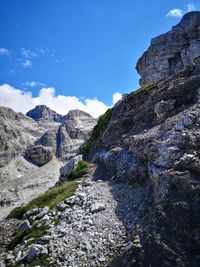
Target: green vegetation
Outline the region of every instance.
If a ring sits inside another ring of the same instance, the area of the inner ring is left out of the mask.
[[[12,265],[7,266],[10,267],[20,267],[25,266],[23,267],[28,267],[43,266],[50,267],[55,266],[51,263],[49,263],[48,258],[49,260],[49,255],[47,254],[43,255],[42,255],[37,258],[34,259],[30,262],[26,264],[22,264],[20,263],[14,266]]]
[[[130,94],[131,97],[137,95],[142,92],[146,91],[146,92],[157,87],[157,84],[155,83],[150,83],[152,84],[147,84],[142,86],[142,87],[135,91]]]
[[[48,254],[44,254],[46,255],[42,255],[37,258],[33,259],[31,262],[26,265],[25,266],[25,267],[29,267],[42,266],[50,267],[54,266],[51,262],[50,264],[48,260],[49,256]]]
[[[15,248],[16,246],[17,245],[21,243],[24,237],[26,237],[28,239],[33,238],[31,243],[34,243],[39,237],[43,236],[48,228],[48,226],[44,225],[39,226],[39,227],[36,225],[30,229],[23,232],[22,233],[18,232],[10,242],[7,246],[8,249],[11,250]]]
[[[53,222],[54,222],[56,226],[59,222],[60,220],[57,216],[53,218],[52,221]]]
[[[83,176],[83,175],[88,173],[89,165],[89,163],[85,161],[80,161],[77,166],[76,168],[71,175],[70,174],[69,180],[74,180]]]
[[[92,145],[94,142],[99,136],[101,131],[107,124],[110,118],[112,113],[112,109],[108,109],[104,114],[99,117],[97,124],[94,128],[92,133],[90,137],[86,143],[82,148],[81,151],[83,154],[84,155],[88,154],[90,152]]]
[[[52,209],[60,202],[69,197],[73,195],[78,186],[76,182],[75,181],[71,181],[69,182],[65,182],[57,186],[50,189],[45,193],[41,195],[34,199],[25,206],[23,207],[18,207],[12,210],[9,216],[9,218],[13,218],[22,219],[24,214],[29,210],[35,208],[42,208],[48,205],[50,209]]]

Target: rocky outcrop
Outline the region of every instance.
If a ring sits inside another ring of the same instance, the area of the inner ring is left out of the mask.
[[[78,156],[71,158],[64,166],[60,168],[60,176],[59,181],[62,182],[67,180],[67,179],[72,173],[74,171],[78,164],[82,159],[82,155],[78,155]]]
[[[51,129],[57,126],[55,123],[47,122],[43,124],[39,124],[34,121],[30,118],[21,113],[15,113],[12,109],[4,107],[0,107],[0,163],[0,167],[1,167],[9,163],[15,156],[23,154],[28,146],[32,145],[41,135],[43,135],[46,130],[46,128]]]
[[[46,106],[47,105],[37,105],[35,108],[27,112],[26,115],[36,121],[43,120],[48,120],[58,122],[62,122],[63,119],[61,118],[64,117],[60,115]]]
[[[170,31],[155,38],[151,39],[151,45],[138,61],[136,69],[141,76],[140,83],[142,85],[154,83],[166,79],[175,74],[179,71],[185,68],[195,57],[200,56],[200,12],[190,12],[184,16],[179,24],[173,27]]]
[[[136,207],[135,216],[132,220],[130,240],[130,246],[114,261],[112,266],[194,266],[198,267],[200,245],[199,232],[200,212],[199,208],[200,202],[199,194],[200,186],[199,176],[200,148],[199,144],[200,136],[200,100],[199,96],[200,88],[200,59],[198,55],[198,49],[194,49],[189,63],[181,70],[177,68],[174,73],[164,76],[160,72],[156,80],[162,80],[153,85],[144,86],[139,90],[127,95],[113,108],[111,117],[107,125],[93,144],[88,158],[97,163],[107,171],[107,177],[130,183],[135,187],[142,186],[145,196],[141,202],[140,207]],[[185,16],[178,27],[182,27],[182,31],[193,37],[193,45],[198,43],[199,30],[197,26],[200,20],[200,12],[195,12]],[[169,32],[161,38],[167,41],[161,52],[157,51],[157,56],[148,52],[142,57],[149,57],[149,61],[156,62],[159,66],[163,51],[167,51],[169,46],[172,51],[177,49],[176,43],[182,45],[179,36],[173,35],[173,40],[167,38],[173,33]],[[147,83],[155,80],[149,81],[148,75],[152,75],[148,64],[143,66],[142,83]],[[177,26],[172,30],[177,32]],[[178,63],[179,56],[176,57]]]
[[[38,166],[42,166],[46,164],[53,159],[53,155],[51,147],[35,146],[33,147],[27,148],[25,152],[25,158],[32,163]]]
[[[0,181],[1,185],[0,194],[0,204],[1,210],[0,219],[6,215],[13,205],[21,204],[43,192],[58,181],[59,177],[59,169],[63,163],[58,161],[66,161],[72,157],[76,156],[79,152],[79,148],[89,136],[96,122],[89,114],[78,110],[72,111],[67,115],[62,117],[63,123],[56,122],[58,117],[55,112],[42,105],[42,112],[37,116],[33,116],[35,120],[21,113],[17,113],[10,109],[5,107],[0,107]],[[40,110],[37,106],[35,111]]]
[[[73,110],[68,113],[68,114],[65,121],[61,124],[57,133],[57,149],[56,154],[58,158],[67,159],[68,159],[75,156],[79,153],[80,146],[88,139],[90,135],[92,130],[96,124],[96,120],[89,115],[88,113],[78,110]]]

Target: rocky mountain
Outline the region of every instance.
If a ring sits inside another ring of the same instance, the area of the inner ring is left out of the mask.
[[[82,170],[77,164],[81,155],[71,159],[62,169],[61,174],[69,176],[74,166],[78,166],[73,174],[79,180],[61,183],[67,177],[62,177],[59,185],[40,197],[45,200],[58,190],[60,200],[64,186],[69,190],[71,183],[77,188],[71,195],[65,196],[52,208],[46,201],[42,206],[22,207],[15,211],[18,216],[3,221],[0,225],[0,240],[2,244],[0,266],[35,266],[76,266],[87,267],[91,266],[130,267],[198,267],[200,258],[200,112],[200,62],[199,47],[200,25],[200,12],[191,12],[182,17],[181,22],[170,31],[152,40],[149,48],[138,62],[137,68],[140,75],[142,87],[136,91],[126,95],[110,110],[100,117],[91,135],[87,134],[92,123],[91,117],[79,111],[72,111],[66,116],[67,120],[47,131],[28,148],[32,150],[31,155],[43,153],[42,148],[46,149],[45,155],[49,155],[47,151],[52,147],[52,153],[59,158],[70,158],[80,145],[79,140],[89,138],[81,150],[90,163],[82,162]],[[51,161],[39,169],[46,167],[50,170],[56,170],[48,165]],[[45,122],[44,117],[36,123]],[[15,167],[20,164],[15,161]]]
[[[12,206],[13,204],[20,203],[23,194],[23,201],[29,200],[31,195],[36,196],[36,191],[33,195],[27,188],[34,186],[38,194],[43,192],[51,186],[53,186],[58,179],[59,175],[59,169],[61,166],[61,161],[66,161],[70,158],[77,155],[80,147],[88,138],[96,122],[90,115],[82,111],[77,110],[71,111],[65,116],[59,115],[44,105],[39,106],[27,113],[29,116],[19,113],[14,112],[11,108],[0,107],[0,180],[1,184],[0,197],[0,202],[2,207],[7,203]],[[52,175],[47,175],[49,182],[46,182],[46,186],[43,185],[45,172],[45,167],[39,171],[37,167],[41,167],[49,162],[49,169]],[[30,179],[27,177],[34,177],[34,169],[40,179]],[[25,191],[19,196],[19,189]],[[16,180],[20,186],[16,187]],[[8,192],[16,192],[11,194]]]
[[[27,112],[26,115],[36,121],[42,120],[46,120],[58,122],[62,122],[62,117],[64,117],[60,115],[46,106],[44,105],[37,105],[35,108]]]
[[[185,15],[179,24],[173,27],[171,31],[152,40],[150,48],[146,51],[137,64],[137,68],[141,76],[142,88],[124,97],[112,110],[112,114],[107,126],[102,129],[98,138],[92,145],[92,149],[87,157],[107,171],[107,176],[118,181],[130,183],[136,188],[142,187],[143,195],[140,205],[134,207],[135,217],[130,220],[131,233],[129,250],[125,251],[113,262],[113,266],[198,266],[200,254],[199,224],[200,220],[200,148],[199,144],[200,136],[200,42],[200,12],[192,12]],[[140,241],[138,246],[134,243],[136,239]]]
[[[137,64],[136,68],[138,72],[141,76],[140,83],[142,85],[157,82],[166,79],[170,76],[174,75],[179,71],[183,69],[194,59],[200,54],[200,36],[199,25],[200,23],[199,12],[190,12],[184,16],[184,19],[177,25],[173,27],[170,31],[155,38],[151,39],[151,44],[147,51],[142,55]]]

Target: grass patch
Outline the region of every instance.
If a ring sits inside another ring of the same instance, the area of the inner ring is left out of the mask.
[[[77,166],[75,170],[73,172],[69,177],[69,180],[74,180],[83,176],[83,175],[88,173],[89,167],[89,163],[85,161],[80,161]]]
[[[81,149],[81,153],[84,155],[88,154],[90,152],[92,145],[94,142],[99,136],[101,131],[107,124],[110,118],[112,113],[112,109],[108,109],[104,114],[99,117],[97,124],[94,128],[92,133],[90,137],[86,143]]]
[[[60,202],[69,197],[73,195],[78,186],[76,182],[75,181],[71,181],[69,182],[65,182],[55,187],[48,190],[48,191],[29,202],[26,206],[20,207],[18,207],[12,210],[8,217],[9,218],[13,218],[22,219],[24,214],[29,210],[35,208],[42,208],[48,205],[50,209],[52,209]]]
[[[23,264],[21,263],[15,265],[11,265],[7,267],[29,267],[42,266],[51,267],[55,266],[53,264],[49,262],[49,255],[47,254],[43,255],[42,255],[32,260],[31,262]]]
[[[44,235],[46,231],[48,228],[48,226],[44,225],[37,227],[37,225],[36,225],[30,229],[25,231],[21,233],[18,232],[6,247],[10,250],[14,249],[17,245],[21,243],[24,237],[26,237],[28,239],[33,238],[32,244],[33,243],[39,238]]]
[[[135,91],[129,94],[129,96],[132,96],[130,97],[137,95],[142,92],[144,91],[148,91],[157,87],[157,84],[155,83],[150,83],[152,84],[147,84],[142,86],[142,87]]]
[[[53,264],[48,261],[49,255],[47,254],[43,255],[42,255],[37,258],[33,259],[30,263],[26,264],[25,263],[25,267],[31,267],[40,266],[44,266],[49,267],[54,266]]]

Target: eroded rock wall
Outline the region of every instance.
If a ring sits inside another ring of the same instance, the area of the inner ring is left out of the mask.
[[[140,83],[141,85],[154,83],[166,79],[175,74],[179,71],[185,68],[195,57],[200,56],[200,12],[191,12],[186,14],[178,25],[174,26],[170,31],[155,38],[151,39],[151,44],[147,51],[142,55],[137,64],[136,68],[138,72],[141,76]]]

